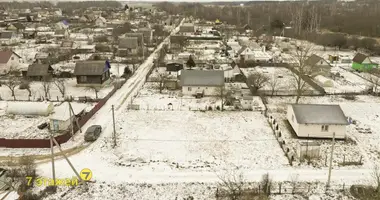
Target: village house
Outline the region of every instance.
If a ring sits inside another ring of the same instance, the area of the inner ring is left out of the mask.
[[[224,75],[223,71],[215,71],[193,70],[181,70],[180,81],[180,85],[182,88],[182,93],[183,95],[192,96],[211,96],[218,95],[216,89],[219,88],[224,87]]]
[[[335,139],[344,139],[346,136],[346,126],[348,125],[348,121],[345,115],[339,105],[298,104],[293,104],[288,106],[287,113],[287,119],[297,136],[303,138],[332,138],[335,132]]]
[[[144,38],[144,42],[148,44],[152,44],[151,43],[153,39],[153,34],[154,30],[150,28],[146,27],[142,27],[144,28],[139,28],[138,31],[139,33],[143,33]]]
[[[119,42],[118,51],[118,55],[120,56],[133,55],[137,55],[139,52],[138,38],[136,37],[123,37],[125,38],[120,38]]]
[[[178,35],[173,35],[171,36],[170,37],[170,41],[169,48],[172,50],[178,50],[182,48],[184,46],[187,39],[186,36]]]
[[[180,70],[182,70],[184,68],[183,63],[183,61],[177,60],[171,60],[166,63],[166,71],[168,74],[169,75],[177,76]]]
[[[50,116],[49,117],[49,121],[50,127],[52,131],[57,132],[68,130],[71,126],[71,124],[75,125],[75,117],[84,114],[86,106],[85,104],[73,103],[71,103],[71,108],[68,102],[65,102],[59,106],[54,108],[54,113]],[[75,115],[72,114],[72,110],[70,114],[70,111],[72,107],[72,109]]]
[[[7,31],[5,32],[0,32],[0,43],[6,45],[14,44],[18,42],[19,40],[19,38],[18,38],[16,33],[11,31]]]
[[[0,51],[0,74],[6,74],[11,70],[13,70],[17,68],[21,62],[21,58],[19,55],[12,51],[8,51]]]
[[[377,63],[373,63],[368,56],[364,55],[365,54],[358,53],[358,55],[357,53],[353,59],[352,68],[353,69],[359,71],[371,70],[371,69],[379,67]]]
[[[43,80],[45,78],[51,78],[53,74],[53,68],[48,64],[40,64],[34,63],[36,64],[29,65],[26,75],[26,76],[28,80],[39,81]]]
[[[84,61],[82,62],[77,62],[75,66],[74,73],[76,77],[77,82],[78,86],[99,85],[101,85],[108,81],[110,77],[110,67],[108,66],[107,65],[105,61]]]
[[[36,52],[35,59],[35,63],[42,64],[46,64],[50,55],[50,53],[38,52],[37,54]]]
[[[54,37],[58,39],[61,39],[69,37],[69,31],[66,29],[58,29],[60,30],[56,30],[54,33]]]
[[[332,66],[324,59],[314,54],[310,56],[305,60],[305,72],[307,72],[307,74],[313,77],[320,75],[324,76],[325,77],[330,77],[331,75],[331,68]]]
[[[10,24],[8,25],[6,30],[18,32],[16,33],[22,33],[25,29],[26,27],[21,23],[12,23],[14,24]]]
[[[67,49],[72,49],[72,48],[74,44],[74,42],[69,40],[64,40],[66,41],[62,41],[61,46],[62,48]]]
[[[243,110],[252,110],[253,108],[253,96],[243,96],[240,100],[240,104]]]
[[[195,27],[193,23],[185,23],[181,25],[180,28],[179,33],[181,33],[183,35],[189,35],[194,34],[195,30]]]
[[[145,42],[144,41],[144,37],[143,33],[132,32],[130,33],[126,33],[125,32],[124,37],[136,37],[138,38],[137,42],[138,40],[138,45],[139,47],[143,47]]]

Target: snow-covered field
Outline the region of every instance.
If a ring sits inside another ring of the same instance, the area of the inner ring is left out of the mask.
[[[343,159],[346,162],[359,162],[361,158],[365,168],[371,167],[372,164],[379,162],[380,156],[380,131],[379,119],[380,103],[380,99],[370,96],[357,96],[357,100],[350,101],[338,96],[327,96],[323,97],[305,97],[301,98],[301,103],[330,104],[339,104],[347,117],[351,117],[357,124],[350,124],[347,128],[348,141],[337,141],[335,149],[334,162],[335,167],[343,163]],[[291,97],[287,98],[274,97],[272,98],[268,98],[268,107],[270,111],[269,113],[280,122],[280,128],[283,132],[286,141],[295,149],[299,139],[293,139],[292,133],[288,129],[284,120],[286,120],[286,104],[294,102],[294,98]],[[317,142],[321,144],[321,158],[313,165],[321,167],[325,166],[326,155],[331,151],[331,140],[318,140]]]
[[[29,100],[28,94],[29,94],[27,90],[20,90],[19,87],[16,87],[15,94],[17,100],[28,100],[35,101],[40,98],[44,99],[45,95],[43,87],[42,82],[32,82],[30,86],[31,88],[31,96]],[[66,96],[71,96],[75,99],[86,96],[95,99],[96,97],[95,92],[86,87],[76,87],[76,78],[67,78],[66,81],[66,92],[67,90]],[[62,95],[58,88],[52,83],[50,87],[50,92],[49,94],[51,99],[56,100],[58,99],[63,100]],[[1,99],[6,100],[14,100],[11,94],[11,90],[7,86],[3,85],[0,88]],[[112,82],[102,87],[98,93],[98,98],[102,98],[106,96],[113,88]]]
[[[274,95],[285,95],[294,94],[296,93],[295,88],[295,79],[292,72],[288,69],[281,67],[256,67],[254,68],[241,68],[242,72],[248,77],[251,74],[255,72],[259,72],[264,74],[268,76],[270,80],[263,85],[265,86],[258,91],[260,91],[264,92],[269,95],[271,95],[273,87],[274,89]],[[307,84],[305,93],[313,93],[314,89],[309,85]]]
[[[156,83],[146,83],[142,89],[139,92],[137,96],[132,103],[135,105],[139,105],[140,110],[204,110],[210,106],[214,109],[217,106],[221,106],[221,101],[219,98],[211,97],[206,97],[199,99],[194,98],[196,97],[180,97],[180,90],[173,91],[163,90],[162,94],[159,93]]]
[[[130,164],[132,158],[141,160],[141,164],[134,166],[140,168],[156,168],[170,170],[194,170],[209,171],[220,167],[230,163],[245,169],[272,169],[288,165],[287,161],[277,143],[270,128],[262,115],[254,112],[203,112],[181,111],[130,111],[125,112],[126,116],[119,116],[116,124],[119,129],[120,150],[119,159],[115,164],[126,165]],[[267,145],[274,147],[263,151]]]
[[[317,79],[315,82],[323,87],[328,94],[341,93],[348,93],[352,92],[354,93],[358,93],[366,91],[371,84],[370,82],[357,75],[338,66],[331,68],[331,72],[334,73],[339,73],[341,77],[336,77],[336,80],[328,79],[333,83],[333,87],[328,87],[322,85],[324,84],[320,82],[319,83]]]

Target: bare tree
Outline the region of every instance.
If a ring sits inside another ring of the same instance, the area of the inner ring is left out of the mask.
[[[227,170],[222,174],[217,174],[218,178],[218,179],[222,182],[218,184],[218,188],[220,188],[221,192],[221,194],[231,200],[240,200],[243,194],[244,180],[243,174],[238,170],[240,169],[236,168],[232,170]]]
[[[309,86],[307,84],[302,77],[307,76],[312,73],[311,72],[312,68],[307,65],[306,61],[310,55],[311,54],[312,46],[309,46],[301,44],[296,50],[294,54],[294,58],[297,62],[295,63],[290,66],[293,70],[292,77],[293,75],[293,86],[296,91],[296,102],[295,102],[297,105],[301,97]]]
[[[50,95],[51,84],[52,82],[51,83],[51,78],[49,77],[43,77],[41,81],[42,87],[42,88],[44,92],[45,99],[48,99]]]
[[[252,87],[253,91],[251,91],[255,94],[256,94],[258,90],[264,87],[266,83],[270,80],[268,76],[262,73],[258,72],[255,72],[251,74],[247,77],[247,83],[249,87]]]
[[[65,97],[66,93],[66,83],[65,79],[64,79],[58,78],[60,79],[55,79],[53,83],[54,83],[54,84],[62,95],[63,99]]]
[[[98,92],[100,91],[100,87],[94,86],[90,86],[86,87],[86,90],[89,91],[94,92],[96,96],[96,99],[98,99]]]
[[[279,89],[279,83],[280,83],[277,77],[277,76],[274,75],[268,82],[269,85],[271,90],[271,94],[272,98],[273,96]]]
[[[227,88],[224,86],[220,87],[216,87],[214,93],[217,98],[221,100],[221,111],[225,110],[224,109],[224,105],[227,100],[231,98],[232,98],[233,89],[231,88]]]
[[[371,173],[371,176],[376,185],[375,186],[378,193],[380,193],[380,167],[377,163],[376,166],[375,164]]]
[[[262,178],[261,183],[261,187],[264,193],[268,196],[269,196],[271,192],[271,188],[273,184],[271,178],[270,178],[268,173],[267,173],[263,175]]]
[[[164,90],[165,84],[165,83],[168,79],[168,74],[164,73],[160,73],[159,72],[158,77],[155,78],[155,82],[156,80],[158,83],[159,92],[162,93],[163,88]]]
[[[299,174],[291,174],[290,176],[290,180],[291,190],[292,194],[295,194],[296,192],[297,187],[298,183]]]
[[[377,94],[378,93],[379,93],[380,77],[380,70],[376,69],[372,69],[368,71],[369,75],[368,73],[368,79],[370,80],[372,88],[373,88],[373,92]]]
[[[16,100],[15,91],[16,87],[20,85],[21,83],[20,79],[17,77],[9,77],[9,79],[5,81],[2,81],[1,84],[6,86],[7,87],[8,87],[11,92],[12,97],[13,95],[14,100]]]

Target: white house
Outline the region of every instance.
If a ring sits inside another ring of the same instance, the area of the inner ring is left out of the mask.
[[[0,51],[0,74],[4,74],[8,73],[11,69],[15,69],[16,68],[20,65],[21,61],[21,57],[19,55],[12,51],[8,51]]]
[[[348,121],[346,117],[341,109],[339,105],[330,105],[308,104],[293,104],[288,106],[287,115],[287,119],[298,137],[309,138],[332,138],[335,132],[335,139],[344,139],[346,135],[346,126],[348,125]]]
[[[74,120],[74,115],[70,114],[70,109],[69,104],[68,102],[64,102],[64,103],[54,109],[54,114],[52,114],[49,118],[50,127],[52,131],[61,131],[66,130],[70,127],[71,123],[70,119],[71,120]],[[75,114],[76,115],[77,115],[84,111],[87,105],[83,104],[75,103],[71,103],[71,106]]]
[[[245,60],[255,60],[255,55],[254,51],[249,48],[250,47],[244,46],[237,52],[236,56],[237,55],[243,56]]]
[[[182,88],[182,94],[185,95],[190,96],[194,95],[209,96],[217,95],[217,89],[215,88],[219,88],[224,87],[224,72],[220,70],[204,71],[206,70],[181,70],[180,80],[180,84]]]
[[[253,109],[253,96],[244,96],[240,99],[240,103],[243,109],[245,110],[249,110]]]

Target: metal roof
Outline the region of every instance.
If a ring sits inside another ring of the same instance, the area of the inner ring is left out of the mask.
[[[53,70],[53,69],[50,65],[46,64],[33,64],[29,66],[27,72],[27,76],[45,76],[49,74],[49,70]]]
[[[357,53],[353,59],[353,62],[361,64],[368,56],[365,55],[360,53]]]
[[[77,62],[74,71],[74,75],[101,75],[107,70],[109,70],[106,67],[105,61],[85,61],[83,62]]]
[[[312,104],[291,104],[292,108],[297,121],[300,124],[331,124],[348,125],[348,122],[346,117],[339,105],[332,105]]]
[[[224,85],[224,72],[220,70],[213,71],[195,70],[182,70],[181,73],[181,78],[180,82],[181,86],[217,86],[219,87]]]
[[[134,49],[138,47],[138,38],[136,37],[123,37],[125,38],[121,38],[119,42],[119,48],[124,49],[122,48],[127,48]]]

